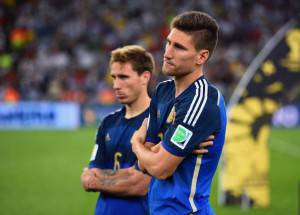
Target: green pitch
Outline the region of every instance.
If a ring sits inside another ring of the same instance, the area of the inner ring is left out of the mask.
[[[80,176],[82,169],[88,162],[91,152],[95,134],[95,128],[90,129],[82,129],[75,131],[0,131],[0,214],[17,215],[37,215],[41,214],[46,215],[81,215],[93,214],[94,207],[97,197],[97,193],[87,193],[82,190],[80,183]],[[216,183],[214,183],[212,195],[212,203],[217,214],[224,215],[231,215],[244,214],[246,215],[297,214],[299,205],[299,191],[300,173],[299,169],[300,157],[300,129],[273,129],[271,135],[270,141],[271,163],[270,179],[271,187],[271,206],[266,209],[258,209],[242,212],[239,208],[225,207],[218,207],[216,201],[217,188]]]

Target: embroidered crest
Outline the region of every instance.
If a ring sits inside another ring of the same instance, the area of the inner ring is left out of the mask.
[[[174,122],[176,117],[175,105],[174,107],[173,105],[173,107],[169,114],[167,118],[167,123],[169,123],[169,124]]]

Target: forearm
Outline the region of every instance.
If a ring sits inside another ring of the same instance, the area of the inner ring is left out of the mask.
[[[160,143],[152,147],[148,147],[153,143],[145,142],[146,128],[146,122],[144,121],[142,126],[134,134],[131,140],[132,148],[133,152],[137,155],[138,160],[141,167],[145,168],[148,173],[156,178],[160,179],[164,179],[172,175],[176,168],[180,164],[184,157],[179,157],[171,154],[162,147]]]
[[[141,166],[146,169],[147,172],[151,175],[155,176],[160,167],[158,164],[159,164],[159,160],[158,155],[157,157],[159,151],[160,145],[158,144],[152,147],[153,148],[147,147],[148,142],[147,144],[136,144],[134,148],[134,152],[136,155],[139,161],[140,165]]]
[[[130,169],[132,170],[126,169],[121,169],[117,171],[116,171],[115,175],[111,175],[104,173],[106,176],[101,182],[100,180],[101,186],[101,191],[104,192],[117,195],[120,196],[145,196],[148,190],[148,186],[150,181],[150,177],[136,170]]]
[[[173,174],[177,167],[182,161],[185,157],[179,157],[171,154],[162,147],[160,143],[154,146],[150,149],[146,147],[143,143],[139,143],[135,142],[133,146],[133,151],[135,152],[140,164],[141,164],[150,175],[158,179],[162,180],[167,178]]]
[[[90,178],[87,182],[89,189],[91,190],[103,192],[118,196],[143,196],[147,194],[150,177],[132,168],[127,168],[125,169],[121,169],[117,171],[110,170],[96,169],[92,169],[96,173],[94,177]]]

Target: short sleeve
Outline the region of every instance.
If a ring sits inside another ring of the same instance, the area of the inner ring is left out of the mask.
[[[200,143],[207,139],[210,134],[216,134],[220,129],[220,111],[218,105],[211,99],[207,99],[203,105],[203,108],[193,109],[189,110],[191,102],[188,98],[187,101],[179,104],[175,105],[176,117],[174,123],[169,126],[164,136],[162,143],[163,146],[166,150],[175,155],[184,157],[191,153]]]
[[[155,144],[160,142],[161,140],[158,135],[159,134],[158,125],[158,115],[157,117],[158,109],[157,105],[156,90],[153,94],[150,104],[149,110],[149,114],[148,121],[147,130],[146,141],[148,142],[155,143]]]
[[[89,168],[98,168],[103,169],[101,168],[106,168],[105,165],[106,164],[105,159],[106,154],[105,151],[105,137],[104,120],[103,122],[99,127],[97,131],[95,144],[91,155],[89,166]]]

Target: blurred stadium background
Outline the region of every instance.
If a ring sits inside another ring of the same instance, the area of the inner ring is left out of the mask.
[[[150,1],[124,0],[67,0],[63,1],[55,0],[1,0],[0,5],[0,214],[18,215],[22,214],[34,215],[39,214],[93,214],[97,194],[86,193],[81,189],[79,177],[83,168],[88,162],[94,139],[96,126],[107,113],[119,107],[113,94],[109,78],[106,74],[110,50],[120,46],[130,44],[140,44],[151,52],[155,57],[157,69],[152,85],[164,79],[160,72],[165,37],[168,32],[169,21],[174,15],[189,10],[201,10],[209,13],[216,18],[220,26],[220,38],[218,47],[205,70],[208,78],[220,88],[228,102],[235,87],[251,62],[270,39],[290,18],[296,15],[297,1],[269,0],[252,1],[248,0],[221,0],[181,1],[154,0]],[[299,89],[290,92],[293,99],[273,116],[273,126],[269,142],[271,167],[270,171],[271,207],[261,209],[241,210],[241,208],[223,207],[217,205],[217,176],[213,185],[212,202],[217,214],[298,214],[300,205],[300,172],[297,166],[300,162],[300,146],[298,142],[300,135],[300,94]]]

